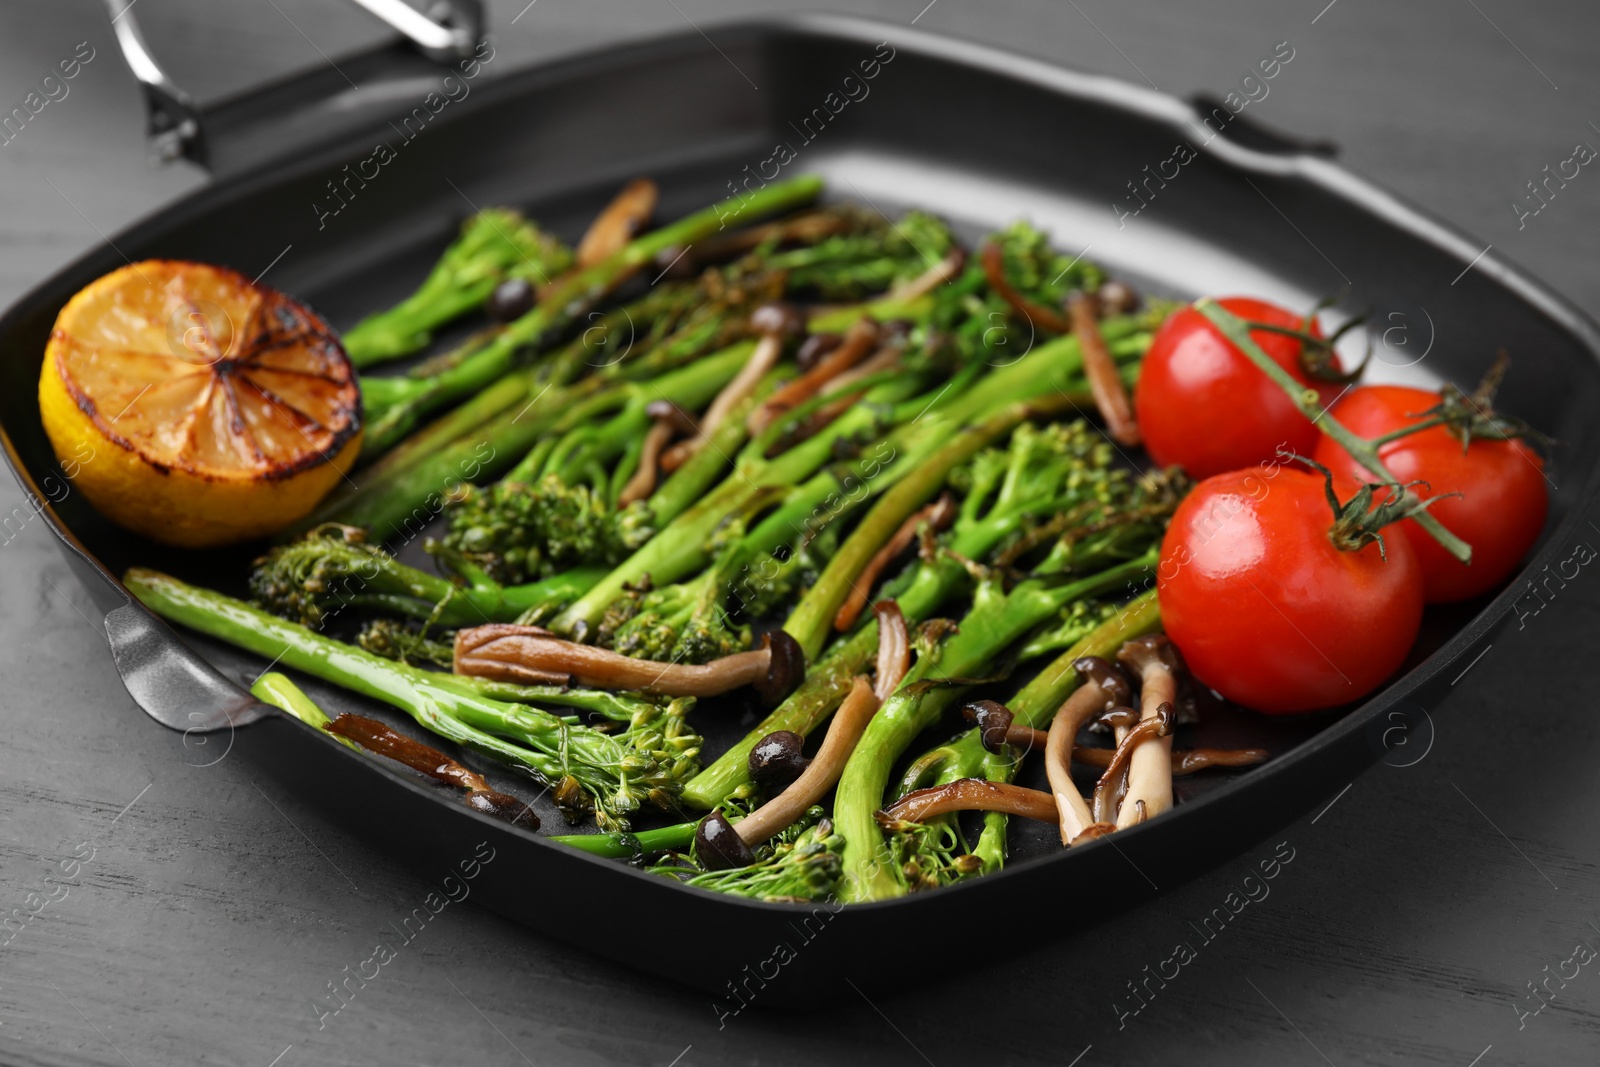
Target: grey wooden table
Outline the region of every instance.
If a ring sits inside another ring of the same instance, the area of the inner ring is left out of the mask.
[[[1456,1067],[1595,1062],[1600,1033],[1600,823],[1600,685],[1593,672],[1600,587],[1586,571],[1538,615],[1511,626],[1432,713],[1435,735],[1374,768],[1282,834],[1139,910],[1044,946],[952,945],[947,973],[908,976],[903,997],[742,1014],[722,1028],[709,1001],[557,944],[469,906],[449,909],[322,1028],[312,1002],[427,892],[423,884],[231,760],[208,767],[132,706],[44,528],[12,520],[0,535],[0,912],[28,916],[0,926],[0,1061],[9,1064],[651,1064],[896,1062],[1205,1063],[1437,1063]],[[1227,91],[1277,41],[1291,41],[1297,58],[1251,115],[1282,129],[1338,141],[1348,163],[1484,239],[1592,312],[1600,312],[1600,177],[1583,172],[1536,216],[1517,217],[1526,182],[1600,136],[1599,10],[1580,2],[1307,0],[1158,3],[871,0],[854,12],[991,43],[1181,93]],[[0,112],[8,111],[84,41],[94,58],[0,151],[0,303],[86,249],[205,180],[197,170],[148,163],[136,88],[114,50],[103,6],[90,0],[13,1],[0,10]],[[139,0],[146,31],[177,76],[206,98],[377,40],[376,25],[341,0]],[[506,68],[617,40],[788,7],[758,0],[491,0],[496,43]],[[1257,899],[1208,942],[1192,930],[1272,854],[1293,856]],[[694,932],[640,926],[640,952],[692,953]],[[1199,948],[1173,979],[1150,982],[1181,940]],[[7,483],[0,510],[22,503]]]

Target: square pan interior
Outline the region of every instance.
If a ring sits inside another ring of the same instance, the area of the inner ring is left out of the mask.
[[[693,33],[515,74],[452,106],[411,143],[381,128],[367,140],[330,146],[212,186],[113,239],[130,259],[164,256],[218,262],[253,276],[279,256],[269,282],[305,300],[340,328],[407,292],[473,205],[514,204],[570,239],[622,180],[648,173],[662,185],[661,218],[696,210],[747,182],[813,171],[827,177],[831,197],[864,201],[890,215],[914,206],[943,215],[968,239],[1023,216],[1050,230],[1057,245],[1167,296],[1249,291],[1296,307],[1339,295],[1338,315],[1366,310],[1380,326],[1404,322],[1412,349],[1377,344],[1375,380],[1473,382],[1502,345],[1516,360],[1502,403],[1562,442],[1552,464],[1552,515],[1529,571],[1540,569],[1592,494],[1600,435],[1591,414],[1600,398],[1599,346],[1592,325],[1557,298],[1490,255],[1463,272],[1480,248],[1317,157],[1244,148],[1211,132],[1184,103],[1122,82],[1076,75],[969,45],[843,19],[806,18],[717,29],[714,49]],[[1423,704],[1442,667],[1503,621],[1520,578],[1501,596],[1434,617],[1409,673],[1357,709],[1273,728],[1278,758],[1256,770],[1214,780],[1168,816],[1118,837],[1122,851],[1155,880],[1188,876],[1305,810],[1351,767],[1376,755],[1363,728],[1402,698]],[[1024,835],[1006,872],[935,893],[842,911],[835,921],[897,941],[927,921],[976,922],[994,892],[1015,903],[1070,900],[1085,881],[1122,886],[1129,901],[1150,889],[1117,854],[1099,845],[1063,854],[1040,835]],[[534,881],[568,880],[595,887],[588,907],[673,907],[737,929],[700,964],[712,986],[748,946],[762,943],[791,908],[717,897],[497,829],[519,845]],[[56,312],[72,292],[123,260],[110,248],[94,251],[28,296],[0,322],[0,417],[12,455],[35,490],[60,474],[40,427],[35,396],[39,355]],[[70,494],[52,514],[112,575],[138,562],[238,594],[253,549],[179,554],[117,530]],[[330,183],[383,140],[397,156],[330,217]],[[470,813],[383,770],[397,800],[439,809],[437,838],[462,834]],[[231,679],[254,677],[261,662],[184,635]],[[700,723],[713,756],[755,719]],[[374,705],[314,684],[308,687],[328,709],[374,712]],[[557,934],[566,922],[542,922],[526,887],[510,912]],[[1197,151],[1173,179],[1148,181],[1182,144]],[[787,978],[825,970],[828,953],[812,952]],[[857,68],[887,48],[892,55],[869,82]],[[358,761],[333,745],[313,760]],[[552,806],[543,808],[547,829],[560,824]],[[774,168],[780,144],[794,159]]]

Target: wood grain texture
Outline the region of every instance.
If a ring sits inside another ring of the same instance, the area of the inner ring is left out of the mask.
[[[1509,1065],[1590,1062],[1600,1034],[1600,959],[1583,967],[1537,1016],[1527,986],[1558,970],[1579,941],[1600,947],[1600,735],[1594,649],[1600,629],[1600,578],[1586,571],[1520,631],[1514,622],[1432,714],[1433,745],[1414,767],[1377,766],[1281,835],[1294,857],[1211,941],[1195,930],[1275,849],[1271,840],[1109,925],[1091,925],[988,969],[1006,945],[953,946],[948,975],[908,976],[908,995],[808,1014],[801,1005],[719,1020],[706,999],[612,966],[463,904],[444,911],[321,1029],[312,1004],[424,897],[428,887],[233,760],[185,745],[132,706],[46,532],[36,523],[8,530],[0,555],[0,912],[46,905],[17,931],[0,930],[0,1061],[22,1065],[525,1063],[549,1064],[1082,1063]],[[972,38],[1179,93],[1225,92],[1279,41],[1291,41],[1297,58],[1250,116],[1278,128],[1341,143],[1345,161],[1525,265],[1591,312],[1600,309],[1600,267],[1594,256],[1600,177],[1585,172],[1521,228],[1510,204],[1545,165],[1567,158],[1577,140],[1600,142],[1596,9],[1576,2],[1269,3],[1265,0],[1141,4],[877,0],[851,5],[860,14]],[[0,10],[0,104],[8,108],[81,40],[98,51],[70,92],[0,150],[0,300],[8,301],[96,242],[204,181],[189,167],[156,169],[145,160],[140,103],[97,2],[66,0]],[[371,26],[336,0],[140,0],[147,32],[202,95],[222,94],[371,40]],[[504,69],[611,41],[789,8],[778,1],[496,0],[489,5]],[[688,953],[707,931],[670,930],[652,942],[647,919],[640,926],[640,952]],[[1128,988],[1163,966],[1181,941],[1195,954],[1164,986],[1150,979],[1142,1009]],[[22,503],[8,484],[0,511]]]

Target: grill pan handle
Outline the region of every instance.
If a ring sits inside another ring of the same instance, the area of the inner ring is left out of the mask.
[[[1219,133],[1243,147],[1257,151],[1283,155],[1311,155],[1331,159],[1339,154],[1339,145],[1326,139],[1306,139],[1283,133],[1231,109],[1221,99],[1205,94],[1198,94],[1188,98],[1187,102],[1202,117],[1225,116],[1219,123]]]
[[[399,100],[421,99],[440,80],[442,64],[472,59],[487,35],[482,0],[436,0],[426,16],[399,0],[351,0],[398,31],[403,39],[342,59],[339,67],[320,68],[229,98],[204,109],[164,71],[140,29],[132,4],[124,0],[104,0],[124,59],[141,86],[147,104],[147,126],[153,153],[162,163],[184,158],[218,175],[245,171],[257,163],[330,141],[394,114]]]

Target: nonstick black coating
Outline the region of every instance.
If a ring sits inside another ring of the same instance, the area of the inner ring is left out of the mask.
[[[621,180],[648,173],[663,186],[662,218],[701,208],[753,173],[770,175],[777,144],[796,154],[783,173],[823,172],[834,197],[867,201],[889,215],[911,205],[943,213],[967,236],[1023,216],[1048,226],[1060,245],[1169,296],[1246,291],[1304,305],[1332,293],[1345,313],[1368,309],[1381,328],[1404,324],[1416,348],[1379,347],[1379,377],[1474,382],[1499,345],[1516,358],[1502,403],[1557,439],[1551,520],[1528,574],[1571,552],[1581,506],[1595,494],[1600,339],[1581,314],[1489,253],[1467,269],[1481,247],[1301,148],[1240,124],[1210,140],[1190,106],[1137,86],[1074,74],[979,47],[841,18],[798,18],[731,27],[653,41],[515,74],[452,105],[408,144],[390,130],[215,184],[113,239],[127,257],[171,256],[226,264],[253,276],[282,255],[267,278],[343,327],[408,290],[472,205],[515,204],[570,238]],[[471,812],[442,793],[280,718],[243,728],[194,759],[247,759],[432,878],[488,842],[495,855],[472,884],[474,898],[531,926],[721,997],[727,1009],[838,989],[841,973],[868,990],[982,943],[990,956],[1017,935],[999,916],[1050,914],[1083,927],[1257,841],[1333,792],[1390,745],[1395,711],[1431,708],[1456,672],[1449,667],[1503,624],[1522,578],[1494,598],[1434,617],[1409,670],[1374,698],[1347,712],[1272,724],[1223,720],[1209,728],[1280,753],[1262,768],[1197,784],[1175,811],[1107,841],[1062,854],[1042,833],[1018,833],[1017,859],[1000,874],[896,901],[855,907],[767,905],[711,894],[569,850]],[[0,424],[18,477],[43,500],[59,500],[62,477],[40,428],[35,395],[40,354],[55,314],[73,291],[124,261],[111,247],[94,251],[32,292],[0,319]],[[126,597],[102,578],[138,563],[239,593],[252,550],[179,554],[117,531],[72,493],[45,511],[59,532],[99,604],[108,610]],[[387,141],[397,156],[331,215],[327,183]],[[734,707],[701,722],[712,755],[744,732],[754,713]],[[254,677],[262,662],[183,634],[231,679]],[[374,712],[374,706],[314,683],[307,687],[329,709]],[[1181,143],[1198,151],[1168,182],[1143,185]],[[539,791],[496,770],[497,782],[532,799]],[[860,61],[889,54],[872,80],[860,80]],[[560,829],[553,807],[540,802],[546,832]],[[1129,182],[1149,194],[1133,216]]]

